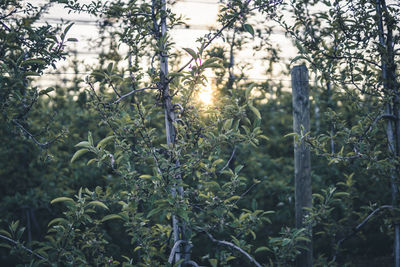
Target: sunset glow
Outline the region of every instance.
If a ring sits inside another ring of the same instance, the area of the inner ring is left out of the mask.
[[[207,105],[211,105],[213,100],[212,91],[212,89],[210,84],[207,84],[207,86],[200,89],[200,90],[198,93],[198,101],[203,104]]]

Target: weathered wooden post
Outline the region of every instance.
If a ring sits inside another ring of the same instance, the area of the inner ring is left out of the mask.
[[[294,147],[295,175],[295,205],[296,227],[299,228],[305,227],[311,241],[312,237],[312,225],[303,223],[308,212],[304,208],[312,208],[312,192],[310,171],[311,167],[310,162],[310,152],[309,147],[301,140],[295,142]],[[294,66],[291,72],[293,103],[293,124],[294,132],[299,136],[310,131],[309,93],[309,84],[308,71],[305,65]],[[307,250],[302,250],[300,255],[296,258],[296,267],[308,267],[312,266],[313,257],[312,254],[312,242],[303,243]]]

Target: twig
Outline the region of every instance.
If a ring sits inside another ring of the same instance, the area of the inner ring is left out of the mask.
[[[137,92],[143,91],[149,89],[158,89],[158,87],[155,87],[150,86],[146,87],[138,89],[133,90],[130,92],[126,94],[121,96],[121,97],[114,102],[113,103],[113,104],[117,104],[118,103],[123,99]]]
[[[393,209],[393,206],[391,205],[384,205],[380,207],[371,212],[362,222],[355,227],[353,228],[352,233],[351,233],[338,241],[336,246],[336,250],[333,259],[333,261],[335,261],[337,257],[337,255],[339,251],[340,245],[345,241],[356,234],[369,220],[373,216],[378,212],[385,209]]]
[[[220,173],[224,171],[229,165],[235,154],[237,148],[235,145],[234,148],[230,157],[225,166],[219,171]]]
[[[111,80],[109,77],[107,80],[113,90],[118,97],[120,98],[121,96],[118,92]]]
[[[246,191],[242,193],[238,199],[234,202],[234,205],[236,205],[238,201],[242,199],[250,190],[253,190],[251,189],[260,183],[261,182],[257,182],[257,183],[252,184]]]
[[[214,40],[215,39],[228,27],[238,18],[238,16],[234,16],[222,27],[215,33],[213,37],[208,40],[202,48],[203,50],[207,48]],[[183,71],[194,59],[192,57],[189,61],[178,70],[175,72],[179,73]],[[175,76],[172,76],[168,81],[168,83],[172,81]],[[248,3],[252,0],[250,0],[246,3],[250,4]]]
[[[227,241],[223,241],[215,239],[211,234],[205,231],[205,232],[212,241],[219,244],[228,246],[233,248],[237,250],[246,256],[250,261],[251,262],[255,264],[255,266],[260,267],[262,267],[263,266],[259,263],[250,255],[245,251],[239,247],[232,243]]]
[[[53,143],[62,136],[62,133],[55,137],[51,140],[47,142],[43,143],[41,143],[36,139],[34,135],[27,130],[19,123],[15,120],[13,120],[14,124],[15,124],[33,140],[35,144],[36,144],[40,147],[46,147]]]
[[[17,13],[17,8],[15,8],[6,15],[2,15],[0,18],[0,20],[3,20],[7,18],[15,13]]]
[[[394,114],[389,114],[383,113],[385,114],[381,114],[376,117],[365,130],[363,134],[360,136],[359,141],[361,141],[372,129],[379,120],[383,119],[383,118],[392,120],[396,120],[396,116],[392,115]]]
[[[0,234],[0,238],[2,238],[14,244],[15,245],[20,245],[20,247],[33,255],[39,258],[48,262],[50,261],[46,258],[37,253],[26,247],[14,240],[5,236]]]

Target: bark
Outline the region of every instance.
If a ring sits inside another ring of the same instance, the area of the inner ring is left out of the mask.
[[[394,116],[394,124],[392,120],[388,120],[386,130],[389,152],[391,160],[394,164],[390,171],[392,199],[392,204],[395,211],[398,207],[398,200],[399,196],[398,187],[398,178],[400,167],[394,159],[400,156],[400,119],[399,106],[400,106],[398,85],[396,81],[396,65],[394,59],[393,28],[394,28],[393,21],[387,8],[385,0],[376,0],[376,8],[379,39],[381,55],[381,71],[383,82],[384,92],[387,100],[386,107],[386,113]],[[394,257],[394,267],[400,267],[400,221],[394,221],[394,232],[395,232],[393,249]],[[385,20],[385,23],[387,30],[385,34],[383,20]]]
[[[162,92],[164,111],[167,145],[170,146],[175,144],[176,131],[173,124],[176,118],[171,101],[171,96],[169,91],[168,70],[168,66],[167,43],[164,43],[160,56],[160,79],[162,88]],[[172,223],[174,243],[175,244],[181,240],[186,241],[184,236],[185,228],[184,223],[180,223],[176,215],[172,215]],[[161,35],[159,39],[167,35],[166,12],[166,0],[161,0]],[[171,191],[172,197],[183,197],[184,193],[183,188],[180,184],[182,179],[179,174],[175,178],[177,181]],[[190,246],[185,242],[183,246],[183,252],[185,256],[185,261],[190,261]],[[175,248],[175,262],[179,261],[182,257],[182,251],[178,244],[178,248]],[[177,158],[175,164],[178,170],[180,165],[180,164]]]
[[[312,208],[312,201],[311,178],[310,172],[311,168],[310,159],[310,151],[308,146],[301,139],[301,142],[295,142],[294,146],[295,168],[295,203],[296,225],[297,228],[301,228],[305,227],[310,240],[312,240],[312,228],[311,224],[305,224],[305,220],[308,213],[304,208]],[[310,120],[308,82],[308,71],[305,65],[300,65],[293,68],[291,73],[292,79],[293,107],[293,122],[294,132],[298,135],[304,134],[310,131]],[[312,241],[302,244],[308,249],[301,250],[301,254],[296,258],[296,265],[299,267],[308,267],[312,266],[313,257],[312,250]]]

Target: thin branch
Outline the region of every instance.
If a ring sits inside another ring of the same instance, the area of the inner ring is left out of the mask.
[[[107,80],[109,83],[111,87],[117,96],[120,98],[121,96],[118,92],[111,80],[109,77]]]
[[[46,147],[50,145],[60,138],[63,134],[64,133],[62,133],[55,137],[51,140],[47,142],[43,143],[41,143],[36,139],[34,135],[27,130],[19,123],[15,120],[13,120],[14,124],[15,124],[24,132],[33,140],[35,144],[36,144],[40,147]]]
[[[207,48],[214,40],[215,39],[227,28],[238,18],[238,16],[234,16],[222,27],[214,34],[214,36],[207,41],[202,48],[203,48],[203,50]],[[178,70],[175,72],[179,73],[183,71],[189,64],[191,64],[194,59],[192,57],[189,61]],[[173,76],[167,81],[170,82],[171,82],[175,76]],[[246,2],[248,5],[251,0],[250,0]]]
[[[385,113],[377,116],[365,130],[363,134],[360,136],[359,141],[361,141],[372,129],[379,120],[384,119],[396,120],[396,116],[395,116],[392,114]]]
[[[17,13],[17,8],[15,8],[7,14],[6,15],[2,15],[0,18],[0,20],[3,20],[7,18],[15,13]]]
[[[245,251],[239,247],[232,243],[227,241],[223,241],[215,239],[210,233],[206,232],[205,232],[212,241],[218,244],[224,245],[228,246],[237,250],[241,253],[245,255],[250,261],[251,262],[255,264],[255,266],[260,267],[262,267],[263,266],[259,263],[250,255]]]
[[[225,166],[219,171],[220,173],[224,171],[229,165],[235,154],[237,148],[235,145],[234,148],[230,157]]]
[[[48,262],[50,261],[46,258],[35,252],[28,248],[24,246],[18,242],[12,239],[0,234],[0,238],[2,238],[14,244],[14,245],[18,245],[23,249],[28,252],[42,260],[44,260]]]
[[[158,89],[158,87],[155,87],[150,86],[146,87],[138,89],[133,90],[126,94],[121,96],[121,97],[114,102],[113,103],[113,104],[117,104],[118,103],[125,98],[135,93],[149,89]]]
[[[11,32],[12,31],[4,22],[0,21],[0,24],[7,30]]]
[[[333,261],[335,261],[336,260],[339,249],[342,243],[348,239],[353,236],[358,232],[359,232],[362,227],[377,213],[385,209],[393,209],[393,206],[391,205],[384,205],[380,207],[371,212],[362,222],[355,227],[353,229],[351,233],[338,241],[336,247],[335,256],[334,254]]]
[[[170,253],[170,255],[168,261],[171,265],[173,261],[173,259],[174,257],[176,252],[179,248],[180,244],[188,242],[183,240],[179,240],[177,241],[176,241]]]
[[[261,182],[257,182],[257,183],[252,184],[246,191],[242,193],[238,199],[234,202],[234,204],[235,206],[238,202],[239,201],[246,195],[247,195],[250,190],[253,190],[251,189],[260,183]]]

